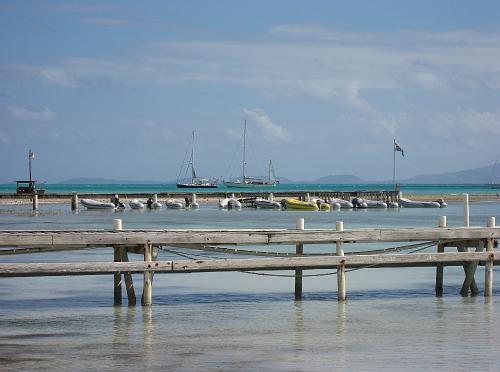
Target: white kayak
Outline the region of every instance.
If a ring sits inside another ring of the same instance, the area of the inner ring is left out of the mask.
[[[153,202],[151,206],[152,209],[158,209],[162,208],[162,204],[159,202]]]
[[[255,207],[265,209],[281,209],[281,205],[279,202],[265,199],[261,198],[256,198],[254,202]]]
[[[411,208],[439,208],[441,207],[440,203],[431,201],[415,201],[403,198],[400,199],[400,204],[402,207]]]
[[[165,202],[165,206],[170,209],[183,209],[185,208],[185,204],[181,201],[174,199],[169,199]]]
[[[242,206],[241,202],[234,198],[226,198],[219,201],[219,208],[224,209],[230,209],[234,208],[236,209],[240,209]]]
[[[88,209],[101,209],[112,210],[116,208],[114,203],[110,202],[103,202],[91,199],[82,199],[80,203]]]
[[[130,209],[143,209],[145,208],[145,204],[142,202],[136,199],[134,199],[129,202]]]
[[[366,203],[368,209],[369,208],[387,208],[387,204],[385,202],[381,201],[377,201],[373,200],[363,199],[363,202]]]

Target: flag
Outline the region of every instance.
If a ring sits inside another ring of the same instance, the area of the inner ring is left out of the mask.
[[[394,141],[394,151],[398,151],[402,153],[402,156],[404,156],[404,151],[401,146]]]
[[[32,150],[30,148],[29,153],[29,159],[31,160],[35,158],[35,156]]]

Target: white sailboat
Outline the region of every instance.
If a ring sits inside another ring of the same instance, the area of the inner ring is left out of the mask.
[[[178,179],[177,184],[177,188],[216,188],[218,183],[214,180],[210,180],[205,178],[201,178],[197,177],[194,164],[194,149],[195,133],[196,132],[192,131],[192,145],[190,163],[189,161],[188,167],[191,167],[191,180],[182,180],[186,182],[183,182]]]
[[[265,187],[275,187],[278,182],[275,175],[271,159],[269,162],[268,175],[267,180],[261,178],[251,177],[246,175],[246,119],[244,125],[243,146],[242,177],[242,179],[237,179],[233,181],[224,181],[224,185],[228,187],[246,188]]]

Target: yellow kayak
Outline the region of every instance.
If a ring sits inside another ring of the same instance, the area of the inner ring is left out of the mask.
[[[301,201],[297,199],[287,199],[286,198],[285,203],[287,209],[296,210],[306,210],[317,211],[319,210],[318,205],[314,202],[309,202]]]

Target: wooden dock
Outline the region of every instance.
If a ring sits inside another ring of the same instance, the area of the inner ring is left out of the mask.
[[[446,227],[446,218],[440,217],[438,227],[428,228],[392,228],[344,229],[342,221],[338,221],[335,229],[305,229],[303,219],[298,219],[295,229],[197,229],[133,230],[123,229],[121,220],[114,220],[113,230],[20,230],[0,231],[0,255],[110,247],[114,250],[114,262],[46,263],[0,263],[0,277],[11,277],[114,274],[114,304],[122,304],[122,274],[130,305],[135,305],[135,293],[131,273],[144,273],[142,305],[151,305],[153,273],[181,273],[235,271],[252,272],[286,270],[295,270],[295,299],[301,299],[303,271],[315,269],[336,269],[339,301],[347,299],[345,269],[408,267],[436,267],[436,296],[443,295],[443,266],[464,266],[465,279],[460,292],[463,296],[479,294],[474,275],[478,264],[485,264],[485,296],[492,296],[493,265],[500,263],[500,254],[495,251],[496,242],[500,235],[500,228],[496,227],[494,217],[489,218],[486,227]],[[157,261],[158,249],[172,247],[222,252],[228,253],[228,259],[190,259]],[[345,245],[357,243],[395,243],[405,243],[403,245],[370,251],[345,252]],[[281,254],[238,248],[242,246],[284,245],[296,245],[295,254]],[[332,251],[324,254],[308,254],[304,246],[311,244],[332,245]],[[265,255],[275,257],[232,259],[229,254],[238,254],[260,256]],[[128,254],[142,254],[143,261],[129,262]],[[418,253],[431,247],[436,247],[436,253]],[[398,253],[407,250],[413,253]]]

